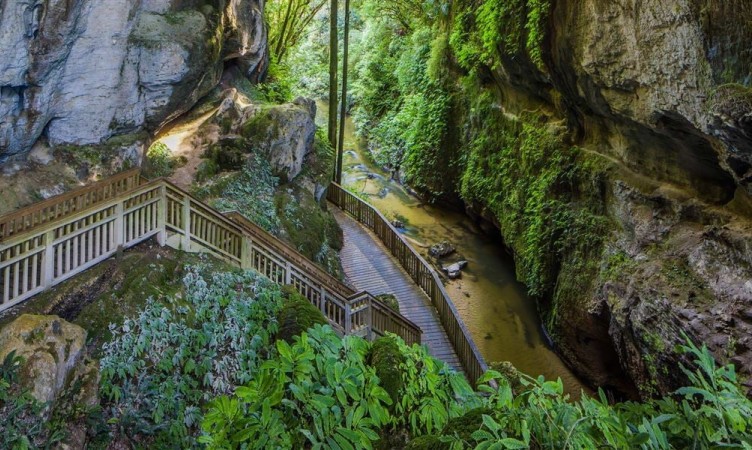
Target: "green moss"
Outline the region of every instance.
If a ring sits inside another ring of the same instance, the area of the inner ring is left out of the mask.
[[[172,156],[170,149],[163,142],[157,141],[150,146],[146,153],[143,168],[144,177],[151,178],[167,177],[173,174],[179,163],[178,159]]]
[[[342,272],[337,251],[342,248],[343,241],[341,230],[333,216],[318,203],[314,199],[310,192],[299,186],[294,185],[279,189],[275,197],[276,211],[281,223],[282,237],[289,242],[306,257],[320,265],[332,275],[341,278]]]
[[[296,289],[292,286],[283,286],[282,291],[284,296],[282,308],[278,315],[279,330],[276,339],[292,343],[295,336],[299,336],[301,333],[318,324],[324,325],[328,323],[322,312],[318,309],[307,299],[298,293]]]
[[[562,131],[548,126],[545,117],[529,114],[517,118],[509,117],[495,105],[495,100],[491,93],[482,91],[470,107],[471,113],[469,119],[472,135],[460,188],[463,199],[469,203],[487,207],[499,221],[502,235],[515,254],[518,278],[526,284],[532,296],[542,296],[552,292],[564,260],[578,261],[584,265],[576,269],[594,272],[595,267],[583,267],[592,259],[584,257],[592,250],[600,251],[605,223],[601,209],[603,204],[600,194],[599,176],[583,163],[584,157],[578,149],[565,144]],[[569,258],[574,252],[579,254],[577,258]]]
[[[405,446],[405,450],[448,450],[450,447],[448,443],[442,442],[440,437],[435,435],[424,435],[416,438],[412,440]]]
[[[605,281],[617,281],[621,279],[629,272],[635,268],[637,264],[627,253],[622,250],[618,250],[608,255],[605,261],[605,265],[601,272],[601,278]]]
[[[96,356],[102,344],[110,339],[109,325],[126,317],[133,317],[146,303],[149,298],[161,299],[181,293],[183,289],[182,279],[188,264],[203,264],[207,271],[221,270],[226,271],[234,270],[223,262],[199,255],[184,253],[165,248],[155,248],[146,243],[103,262],[47,291],[36,296],[0,317],[0,328],[24,313],[50,315],[57,315],[84,328],[88,334],[89,346]]]
[[[549,0],[488,0],[481,3],[479,7],[472,1],[458,2],[450,40],[461,67],[471,71],[481,65],[497,69],[501,62],[501,57],[518,57],[525,54],[541,71],[545,69],[543,61],[543,43],[546,33],[546,26],[550,9]]]
[[[400,306],[398,300],[396,296],[392,294],[381,294],[376,296],[376,298],[387,305],[388,307],[397,312],[400,312]]]
[[[278,124],[270,113],[268,108],[266,108],[261,110],[253,117],[243,124],[241,128],[241,132],[242,136],[248,139],[254,139],[267,138],[278,135]]]
[[[450,419],[442,432],[442,436],[448,436],[457,437],[466,442],[473,442],[472,435],[474,432],[480,430],[483,424],[483,415],[492,415],[493,411],[488,408],[476,408],[459,417]]]
[[[712,96],[711,105],[713,112],[733,118],[740,118],[747,114],[752,113],[752,88],[747,87],[739,84],[730,83],[717,87]]]
[[[224,139],[210,146],[202,157],[212,160],[218,171],[233,171],[240,170],[245,164],[249,150],[249,145],[246,140],[242,139]]]
[[[393,337],[382,337],[373,342],[368,359],[370,365],[375,369],[376,373],[380,380],[380,384],[389,395],[392,400],[392,410],[400,399],[400,394],[404,386],[401,370],[400,366],[405,363],[405,357],[401,352],[399,346]]]
[[[56,147],[54,151],[55,159],[61,161],[77,170],[82,169],[105,176],[121,170],[127,170],[142,161],[122,160],[122,150],[146,142],[150,139],[148,133],[142,132],[115,136],[102,143],[82,146],[72,145],[64,145]]]
[[[687,299],[694,302],[711,303],[715,300],[715,297],[709,288],[706,282],[702,280],[690,265],[686,257],[674,257],[665,259],[661,268],[661,274],[671,288],[676,292],[681,292],[687,294]]]

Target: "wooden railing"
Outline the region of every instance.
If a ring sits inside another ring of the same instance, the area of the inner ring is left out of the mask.
[[[436,309],[443,327],[459,358],[469,380],[473,383],[487,370],[487,365],[459,315],[436,270],[418,254],[382,214],[375,208],[333,182],[328,189],[328,200],[346,212],[375,233],[414,281],[427,295]]]
[[[48,223],[90,208],[95,205],[115,198],[139,185],[141,181],[139,169],[133,169],[121,173],[105,180],[49,199],[11,213],[0,216],[0,244],[11,236],[30,231],[35,228]]]
[[[111,256],[121,248],[128,248],[156,235],[160,244],[190,252],[206,252],[243,268],[256,270],[276,283],[292,285],[322,311],[333,327],[342,334],[356,334],[370,339],[388,332],[397,334],[410,344],[420,343],[421,331],[419,327],[366,292],[357,293],[318,267],[294,249],[264,231],[238,213],[221,214],[164,179],[147,182],[131,171],[84,189],[57,197],[13,214],[9,233],[0,242],[0,311],[5,310],[79,273]]]

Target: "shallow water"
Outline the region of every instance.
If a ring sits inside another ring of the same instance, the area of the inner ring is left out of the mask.
[[[429,245],[445,240],[449,240],[469,263],[460,280],[450,281],[444,284],[481,353],[487,361],[509,361],[521,371],[533,376],[543,375],[548,379],[562,378],[566,392],[578,398],[581,389],[589,391],[565,365],[549,346],[537,315],[535,302],[526,296],[524,286],[516,282],[513,263],[500,244],[479,231],[468,217],[458,212],[423,204],[397,183],[391,180],[389,175],[369,159],[367,151],[355,137],[352,121],[347,119],[345,137],[345,158],[343,164],[343,185],[352,191],[366,194],[370,202],[391,220],[397,218],[405,223],[404,235],[425,255]],[[326,105],[319,103],[319,120],[326,117]]]

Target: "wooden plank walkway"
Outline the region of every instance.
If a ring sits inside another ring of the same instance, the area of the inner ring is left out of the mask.
[[[347,279],[358,291],[365,290],[374,295],[387,294],[394,294],[399,302],[401,313],[423,329],[422,343],[426,345],[433,356],[445,362],[452,368],[461,372],[462,366],[440,322],[438,314],[423,291],[415,284],[407,273],[391,255],[386,248],[373,233],[362,227],[358,222],[336,207],[331,209],[344,234],[344,244],[341,254],[342,263]]]

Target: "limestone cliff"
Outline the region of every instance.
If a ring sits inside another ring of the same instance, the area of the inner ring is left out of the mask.
[[[80,145],[100,143],[114,136],[158,129],[167,122],[185,112],[220,82],[224,68],[229,65],[237,66],[251,79],[257,78],[266,71],[266,29],[263,16],[264,0],[149,0],[133,1],[0,0],[0,163],[11,157],[23,157],[39,139],[45,139],[52,145],[69,144]]]
[[[535,124],[533,129],[557,129],[566,147],[577,153],[578,177],[563,176],[546,194],[566,199],[570,211],[591,210],[602,223],[594,234],[578,236],[580,244],[565,243],[566,234],[578,225],[569,221],[551,241],[555,260],[544,263],[544,275],[552,274],[541,293],[540,310],[562,356],[592,383],[647,395],[673,390],[683,377],[674,350],[685,334],[708,345],[718,358],[733,361],[746,377],[752,373],[752,92],[752,4],[744,0],[651,0],[645,1],[555,0],[539,15],[541,2],[517,1],[498,17],[519,21],[537,7],[542,37],[536,50],[531,21],[517,37],[508,33],[497,49],[499,62],[462,75],[477,78],[504,114],[500,123],[511,118]],[[529,229],[530,211],[544,211],[542,231],[551,231],[563,214],[546,216],[547,206],[535,209],[500,182],[492,194],[467,203],[470,212],[495,223],[522,264],[535,242],[519,238],[509,221],[510,209],[494,208],[492,203],[521,204],[518,228]],[[488,131],[489,113],[478,121],[465,119],[459,141]],[[550,255],[544,250],[532,258],[536,264]],[[511,162],[521,168],[531,163],[522,159]],[[582,238],[593,243],[585,252]],[[525,138],[523,126],[516,145]]]

